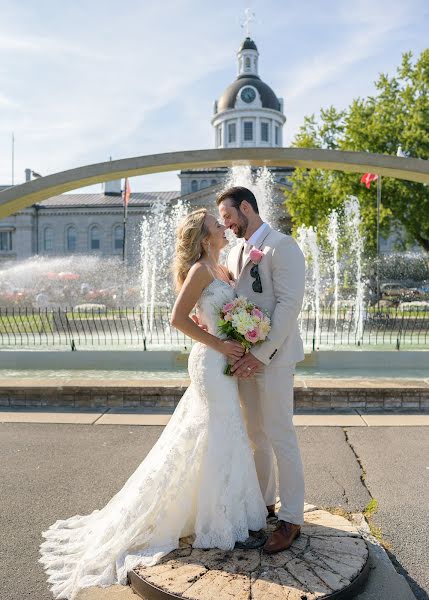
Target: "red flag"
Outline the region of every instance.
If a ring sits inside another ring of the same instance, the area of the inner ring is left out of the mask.
[[[123,195],[123,202],[125,207],[129,206],[128,205],[131,193],[131,191],[129,181],[127,177],[125,180],[125,183]]]
[[[377,174],[369,173],[365,173],[361,178],[361,183],[364,183],[369,190],[372,182],[377,180],[378,179],[378,175]]]

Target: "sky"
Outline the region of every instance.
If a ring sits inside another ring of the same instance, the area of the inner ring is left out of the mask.
[[[23,183],[25,167],[45,175],[87,164],[154,153],[214,147],[214,133],[210,122],[215,101],[237,76],[236,52],[246,34],[242,24],[245,7],[256,13],[250,34],[259,47],[259,76],[283,99],[286,118],[283,143],[288,147],[306,115],[318,114],[321,107],[346,108],[354,98],[374,94],[374,82],[380,73],[394,74],[404,51],[412,51],[416,58],[428,46],[429,0],[218,0],[212,3],[205,0],[121,0],[0,0],[0,185],[11,184],[11,138],[15,137],[15,183]],[[131,191],[179,190],[179,180],[175,172],[132,178]],[[101,191],[99,184],[89,189]]]

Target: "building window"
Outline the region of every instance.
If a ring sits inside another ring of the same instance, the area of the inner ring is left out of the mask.
[[[264,142],[269,142],[269,123],[267,122],[261,122],[261,141]]]
[[[217,129],[217,143],[218,147],[222,146],[222,126],[218,126]]]
[[[285,184],[286,184],[286,180],[285,177],[281,177],[280,179],[280,183]]]
[[[249,122],[245,121],[244,124],[244,141],[253,141],[253,122]]]
[[[196,180],[192,180],[191,185],[191,192],[195,192],[198,191],[198,181]]]
[[[235,143],[236,141],[236,123],[229,123],[228,126],[228,143]]]
[[[203,179],[201,182],[201,189],[208,187],[208,183],[207,180]]]
[[[0,231],[0,252],[7,252],[12,251],[12,232],[10,231]]]
[[[280,127],[276,125],[275,128],[275,145],[280,145]]]
[[[216,179],[212,179],[211,182],[212,187],[213,185],[217,185],[217,181]]]
[[[93,250],[99,250],[100,248],[100,231],[98,226],[93,226],[90,230],[90,249]]]
[[[77,243],[77,232],[75,228],[70,226],[67,230],[66,238],[67,250],[68,252],[72,252],[76,251]]]
[[[51,227],[47,227],[44,231],[43,245],[44,251],[48,252],[53,250],[54,232],[52,228]]]
[[[123,246],[123,225],[116,225],[114,229],[114,249],[117,250],[122,250]]]
[[[251,68],[251,62],[249,57],[246,57],[245,60],[245,67],[246,71],[249,71]]]

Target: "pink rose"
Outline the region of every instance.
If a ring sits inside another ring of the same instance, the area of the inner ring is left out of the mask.
[[[245,335],[245,339],[250,342],[255,343],[260,340],[259,339],[260,333],[257,327],[252,330],[248,331]]]
[[[259,264],[259,263],[262,259],[264,255],[264,253],[260,250],[256,248],[252,248],[249,255],[250,260],[255,264]]]
[[[222,309],[224,313],[227,313],[231,311],[234,307],[234,303],[232,302],[225,304]]]
[[[263,314],[258,308],[254,308],[252,311],[252,315],[257,318],[260,319],[262,319],[264,315]]]

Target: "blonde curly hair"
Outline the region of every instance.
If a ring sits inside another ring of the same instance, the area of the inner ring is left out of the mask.
[[[205,222],[207,211],[204,207],[192,212],[185,217],[179,226],[177,234],[175,258],[173,266],[173,270],[177,292],[180,290],[192,265],[196,263],[201,256],[204,250],[202,243],[205,238],[209,235],[209,231]]]

